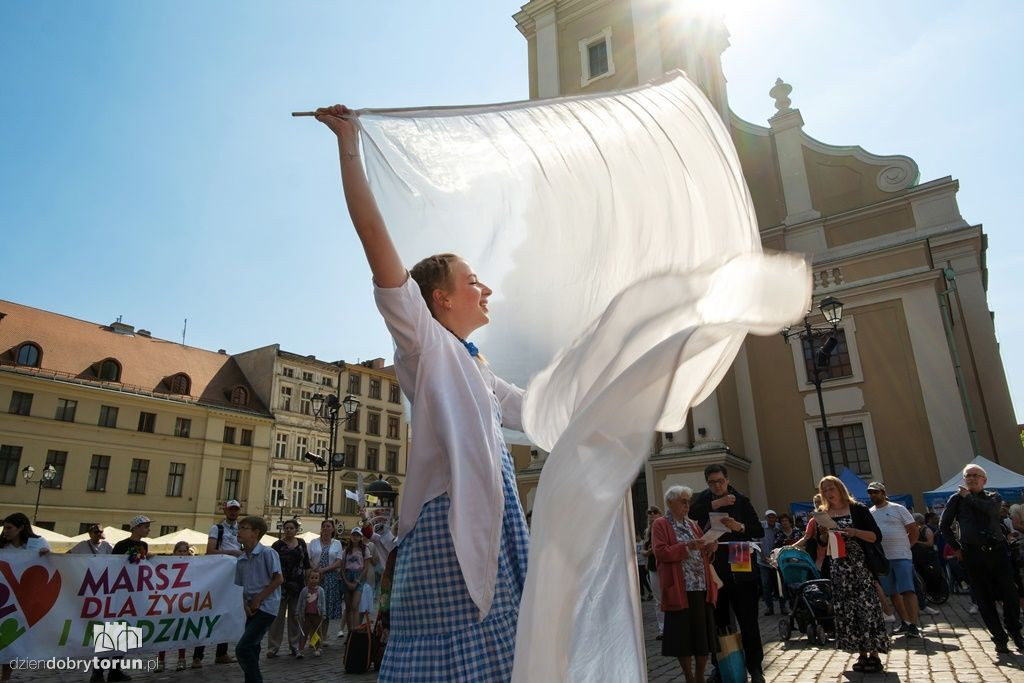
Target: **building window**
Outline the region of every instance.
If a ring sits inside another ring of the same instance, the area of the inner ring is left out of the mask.
[[[233,389],[230,396],[230,401],[233,405],[246,406],[248,403],[248,393],[245,388],[238,386]]]
[[[162,536],[176,532],[178,529],[178,525],[161,525],[160,530],[160,536]]]
[[[379,448],[375,446],[371,446],[367,445],[366,450],[366,470],[370,472],[377,471],[378,469],[378,456]]]
[[[308,438],[304,436],[299,436],[296,440],[295,459],[301,461],[308,450]]]
[[[116,428],[119,409],[118,407],[102,405],[101,406],[98,425],[103,427]]]
[[[237,469],[226,468],[224,471],[224,476],[222,492],[222,500],[229,500],[238,499],[240,490],[241,470]]]
[[[33,522],[33,526],[51,531],[55,531],[55,522],[51,521],[43,521],[39,521]]]
[[[838,343],[829,357],[829,363],[827,367],[819,370],[822,381],[847,377],[852,377],[853,371],[846,336],[845,329],[839,328],[834,333]],[[821,345],[825,343],[825,338],[819,338],[813,349],[811,341],[805,338],[801,338],[804,360],[809,384],[813,383],[814,367],[817,360],[816,348],[820,349]]]
[[[290,411],[291,407],[292,387],[282,386],[280,392],[281,393],[279,406],[281,410]]]
[[[358,445],[353,443],[345,443],[345,467],[350,468],[357,468],[357,463]]]
[[[145,494],[148,476],[149,460],[139,459],[133,459],[130,474],[128,492],[130,494]]]
[[[235,433],[236,429],[232,426],[225,426],[223,433],[223,443],[230,444],[235,444]]]
[[[99,373],[99,380],[106,381],[117,382],[120,380],[121,372],[121,367],[119,363],[112,359],[107,359],[100,364]]]
[[[611,28],[606,28],[601,32],[578,42],[581,64],[581,86],[585,86],[597,79],[613,75],[615,71],[611,42]]]
[[[282,375],[286,377],[293,378],[294,376],[294,369],[289,367],[282,367]]]
[[[286,503],[285,488],[285,480],[283,479],[273,478],[271,484],[271,497],[270,501],[272,506],[281,507]]]
[[[349,384],[348,393],[356,395],[361,395],[361,376],[357,373],[349,373]]]
[[[292,486],[292,508],[303,508],[304,486],[304,482],[300,481],[293,481]]]
[[[106,487],[107,479],[109,470],[110,456],[102,455],[93,455],[91,461],[87,484],[87,491],[93,491],[104,492]]]
[[[342,503],[343,510],[342,514],[349,515],[354,515],[358,514],[357,502],[351,499],[344,495]]]
[[[140,412],[138,427],[138,432],[143,432],[154,433],[155,427],[156,413]]]
[[[400,419],[396,416],[388,416],[387,438],[397,439],[400,438]]]
[[[369,411],[367,413],[367,434],[378,436],[380,435],[380,413]]]
[[[55,471],[55,475],[53,479],[44,486],[51,488],[62,489],[63,476],[65,471],[67,458],[68,453],[66,451],[48,450],[45,462],[45,466],[52,466]]]
[[[400,387],[397,383],[391,382],[389,384],[389,402],[397,404],[401,402],[400,394]]]
[[[314,483],[312,487],[311,498],[311,503],[316,504],[321,504],[326,502],[326,485],[323,483]]]
[[[329,453],[329,448],[328,443],[326,439],[317,439],[316,454],[324,458],[328,457]]]
[[[314,381],[314,376],[312,372],[308,372],[304,371],[302,373],[302,377],[303,381],[312,382]]]
[[[381,380],[376,378],[370,378],[369,382],[368,397],[374,399],[381,399]]]
[[[169,497],[181,497],[182,495],[185,472],[185,464],[172,462],[169,465],[169,470],[166,494]]]
[[[322,385],[328,387],[333,387],[333,381],[332,377],[324,376],[321,381]]]
[[[398,473],[398,450],[393,448],[387,448],[386,453],[386,471],[389,473]]]
[[[9,409],[9,413],[16,415],[29,416],[33,397],[34,394],[17,391],[13,391]]]
[[[79,530],[78,534],[80,535],[88,532],[89,528],[95,523],[89,522],[79,523]]]
[[[305,415],[312,415],[311,406],[311,401],[312,393],[309,391],[301,391],[300,396],[300,412]]]
[[[74,422],[75,415],[78,401],[60,398],[57,401],[57,406],[54,420],[61,421]]]
[[[359,432],[360,411],[357,409],[346,421],[345,430],[351,432]]]
[[[183,395],[190,395],[190,379],[185,373],[178,373],[173,376],[170,381],[170,387],[171,393]]]
[[[837,471],[844,465],[859,476],[870,478],[872,474],[864,429],[861,423],[849,424],[829,427],[829,434],[833,457]],[[826,449],[823,428],[816,429],[820,456],[822,464],[822,471],[828,472],[828,458]]]
[[[175,436],[185,438],[190,438],[191,419],[178,417],[175,424]]]
[[[287,457],[288,441],[288,435],[282,433],[276,435],[275,458],[282,459]]]
[[[0,445],[0,485],[14,486],[19,478],[19,469],[22,447],[18,446]]]
[[[250,447],[253,445],[253,430],[249,429],[242,429],[240,436],[240,445]]]
[[[40,354],[40,350],[38,346],[32,343],[25,343],[20,346],[16,355],[16,364],[33,367],[39,367]]]

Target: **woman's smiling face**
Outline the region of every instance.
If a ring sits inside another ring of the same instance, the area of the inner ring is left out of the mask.
[[[462,258],[453,262],[449,290],[435,290],[435,305],[438,312],[438,320],[461,338],[465,339],[475,330],[489,323],[488,299],[493,291],[480,281],[469,265]]]

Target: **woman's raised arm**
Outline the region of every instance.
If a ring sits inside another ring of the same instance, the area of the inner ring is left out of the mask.
[[[394,288],[406,283],[407,272],[398,255],[369,186],[359,155],[358,127],[352,119],[354,115],[348,108],[341,105],[317,109],[316,118],[333,131],[338,138],[340,162],[344,192],[350,216],[365,253],[376,284],[383,288]]]

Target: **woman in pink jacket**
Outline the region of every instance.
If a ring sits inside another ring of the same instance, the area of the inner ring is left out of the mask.
[[[662,655],[678,658],[687,683],[702,683],[708,655],[718,649],[714,615],[714,604],[717,598],[717,588],[708,558],[713,557],[717,543],[705,543],[701,529],[688,515],[692,489],[682,486],[673,486],[665,492],[666,514],[652,524],[652,544],[658,567],[657,573],[661,591],[661,609],[665,615]]]

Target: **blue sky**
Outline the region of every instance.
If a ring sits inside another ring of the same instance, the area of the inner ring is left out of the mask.
[[[328,132],[309,119],[291,119],[289,112],[335,102],[377,107],[483,103],[527,98],[526,43],[510,18],[522,3],[472,0],[361,2],[63,2],[39,0],[0,4],[0,94],[0,224],[3,228],[0,297],[97,322],[125,321],[177,340],[188,317],[188,344],[236,352],[275,342],[294,352],[350,361],[390,355],[391,343],[372,305],[368,273],[344,210],[334,147]],[[1024,286],[1024,258],[1015,237],[1021,179],[1024,58],[1018,44],[1024,4],[1008,0],[985,2],[862,2],[725,0],[732,45],[724,57],[731,106],[740,116],[762,126],[775,110],[767,92],[779,75],[793,85],[792,104],[802,111],[807,133],[829,144],[858,144],[877,154],[906,154],[918,161],[923,181],[949,175],[961,181],[960,208],[968,222],[983,224],[989,237],[989,298],[1018,415],[1024,415],[1024,326],[1014,308]]]

